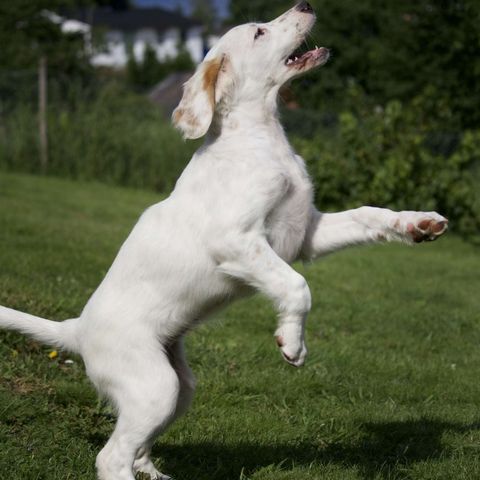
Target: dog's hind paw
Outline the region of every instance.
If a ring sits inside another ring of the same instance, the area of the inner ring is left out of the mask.
[[[146,458],[142,458],[135,461],[134,466],[134,471],[137,475],[137,478],[140,478],[142,480],[173,480],[173,478],[160,472],[156,469],[150,459]]]
[[[156,473],[151,472],[147,473],[146,472],[138,471],[136,478],[138,480],[173,480],[173,478],[169,476],[156,471]]]

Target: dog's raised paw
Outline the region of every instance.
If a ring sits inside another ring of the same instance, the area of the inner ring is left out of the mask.
[[[433,241],[440,237],[448,228],[448,220],[424,219],[417,224],[409,223],[407,226],[407,230],[415,243],[419,243],[425,241]]]
[[[415,243],[419,243],[427,241],[434,241],[446,232],[448,228],[448,219],[435,212],[401,212],[400,217],[397,221],[395,227],[401,230],[404,235],[406,235],[407,239]]]
[[[302,366],[305,362],[305,359],[307,354],[307,350],[304,341],[296,345],[286,344],[284,339],[281,335],[276,335],[276,341],[277,345],[280,349],[282,356],[287,363],[293,366],[298,367]]]

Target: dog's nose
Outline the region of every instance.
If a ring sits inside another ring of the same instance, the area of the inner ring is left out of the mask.
[[[313,14],[314,12],[314,11],[311,5],[306,1],[303,1],[296,5],[296,9],[301,12]]]

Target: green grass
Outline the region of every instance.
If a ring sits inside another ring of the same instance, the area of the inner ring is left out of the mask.
[[[308,266],[297,265],[311,285],[314,302],[307,330],[309,357],[305,367],[297,370],[283,363],[272,339],[276,317],[269,302],[255,297],[235,304],[188,337],[189,358],[200,383],[192,410],[155,444],[154,454],[159,467],[179,480],[402,479],[480,479],[480,294],[480,250],[451,234],[436,243],[411,248],[395,245],[353,249]],[[72,183],[58,179],[0,174],[0,304],[52,318],[76,316],[103,276],[140,212],[159,198],[155,194],[91,184]],[[51,350],[12,332],[0,332],[0,479],[94,479],[94,457],[112,430],[113,420],[107,408],[99,404],[77,357],[73,365],[65,365],[65,353],[53,360],[47,355]]]

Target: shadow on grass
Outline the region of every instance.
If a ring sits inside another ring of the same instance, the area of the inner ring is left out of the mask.
[[[480,423],[464,425],[427,419],[400,422],[366,423],[359,428],[363,434],[360,439],[352,443],[334,443],[327,446],[320,446],[308,443],[290,445],[286,444],[249,444],[243,443],[231,445],[220,443],[172,445],[159,445],[154,450],[153,455],[165,459],[164,468],[165,472],[174,474],[176,480],[185,480],[194,478],[198,480],[238,480],[242,473],[247,478],[260,469],[274,465],[286,472],[296,467],[330,464],[347,467],[356,467],[364,479],[379,478],[390,479],[405,478],[405,470],[411,467],[418,462],[448,457],[448,446],[442,445],[442,435],[447,432],[465,433],[472,430],[480,430]]]

